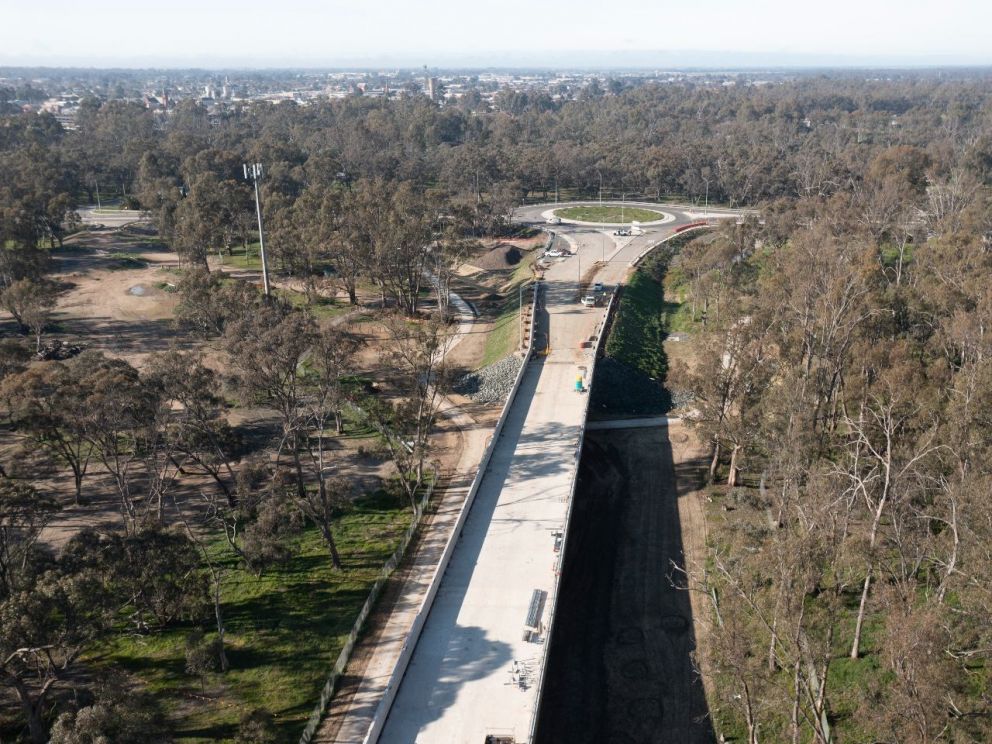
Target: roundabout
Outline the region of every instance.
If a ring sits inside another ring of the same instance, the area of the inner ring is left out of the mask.
[[[635,221],[645,223],[649,223],[663,220],[665,215],[659,211],[641,207],[609,205],[583,206],[574,206],[554,210],[554,215],[564,220],[589,223],[606,224],[625,224]]]
[[[548,222],[588,227],[623,227],[633,225],[642,227],[666,225],[677,219],[675,215],[657,208],[653,205],[640,204],[606,203],[590,202],[561,205],[550,209],[545,208],[541,213],[541,218]]]

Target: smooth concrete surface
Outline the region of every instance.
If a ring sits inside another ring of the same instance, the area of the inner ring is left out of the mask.
[[[671,423],[682,421],[677,417],[671,417],[663,415],[649,417],[613,419],[609,420],[591,421],[587,423],[586,430],[612,430],[638,428],[649,428],[659,426],[667,426]]]

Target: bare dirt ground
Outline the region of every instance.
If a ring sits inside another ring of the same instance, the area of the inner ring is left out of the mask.
[[[67,287],[59,297],[51,329],[43,339],[43,343],[58,339],[124,359],[140,368],[151,353],[166,350],[172,347],[193,348],[194,342],[175,328],[172,318],[177,297],[161,287],[177,280],[171,270],[178,265],[178,257],[159,243],[129,231],[95,229],[79,233],[66,241],[66,248],[53,253],[53,277]],[[56,519],[42,535],[42,541],[56,548],[84,527],[110,528],[119,525],[121,519],[112,481],[95,461],[91,463],[84,485],[87,504],[79,506],[72,504],[72,478],[35,452],[31,452],[10,431],[0,429],[0,461],[9,464],[12,476],[20,470],[31,473],[36,484],[59,497],[64,507]],[[0,332],[14,332],[12,319],[4,312],[0,312]],[[193,477],[184,486],[194,488],[200,483]]]
[[[542,743],[616,742],[622,744],[707,744],[714,740],[703,687],[693,661],[696,644],[694,609],[679,569],[685,564],[685,551],[698,551],[705,542],[701,511],[691,506],[705,469],[705,460],[680,427],[590,431],[584,448],[549,659],[536,741]]]
[[[177,300],[176,295],[162,288],[176,281],[173,271],[178,265],[178,257],[159,243],[145,237],[118,230],[94,230],[79,233],[67,240],[65,249],[53,253],[53,277],[69,287],[59,298],[53,322],[55,327],[45,338],[67,340],[124,359],[140,367],[150,353],[165,350],[173,346],[190,346],[190,340],[177,330],[171,320]]]
[[[178,297],[167,289],[177,281],[178,256],[149,237],[129,230],[90,230],[71,236],[64,250],[54,251],[52,276],[67,287],[58,300],[52,328],[43,341],[58,339],[117,357],[141,368],[152,354],[174,348],[203,352],[205,364],[222,372],[225,355],[213,344],[188,336],[172,322]],[[37,485],[58,496],[64,508],[42,536],[42,542],[57,548],[83,528],[113,529],[120,525],[121,518],[112,480],[104,474],[98,463],[92,461],[84,485],[87,504],[72,504],[72,479],[37,452],[29,452],[22,441],[5,429],[0,430],[0,459],[12,474],[29,468]],[[392,475],[393,467],[382,453],[376,451],[374,436],[335,440],[331,445],[340,473],[355,480],[365,491],[374,491]],[[261,447],[275,435],[279,425],[274,411],[264,408],[237,408],[228,412],[229,421],[249,440],[257,440]],[[359,357],[359,372],[383,381],[389,375],[381,360],[381,346],[375,342],[386,334],[379,323],[360,319],[350,330],[370,335],[370,342]],[[443,469],[452,469],[460,454],[459,428],[445,418],[439,424],[434,455]],[[189,474],[180,479],[179,490],[190,496],[183,510],[203,501],[197,491],[210,489],[210,484],[199,475]],[[0,332],[14,332],[13,322],[6,313],[0,312]],[[355,315],[336,316],[331,322],[351,323]]]

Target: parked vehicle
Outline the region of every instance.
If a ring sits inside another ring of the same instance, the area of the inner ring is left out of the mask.
[[[632,234],[630,229],[624,228],[620,228],[616,230],[612,233],[616,236],[629,236]]]
[[[554,248],[548,250],[544,253],[544,257],[553,258],[563,257],[567,254],[560,249]]]
[[[592,291],[597,293],[604,292],[604,284],[601,282],[597,282],[593,284]]]
[[[593,307],[597,305],[597,298],[593,295],[587,295],[581,298],[581,304],[586,307]]]
[[[550,224],[560,225],[562,222],[561,218],[556,216],[548,217],[546,221],[549,225]]]

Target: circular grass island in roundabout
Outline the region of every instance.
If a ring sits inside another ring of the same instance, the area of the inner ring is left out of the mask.
[[[660,211],[638,207],[623,207],[615,205],[593,205],[589,206],[578,206],[556,209],[553,214],[561,219],[581,222],[611,224],[622,224],[634,221],[646,223],[662,220],[667,216]]]

